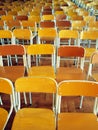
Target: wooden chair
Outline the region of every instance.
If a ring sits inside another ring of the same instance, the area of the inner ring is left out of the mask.
[[[79,32],[76,30],[62,30],[58,32],[60,33],[59,34],[58,39],[59,37],[58,42],[58,46],[63,44],[66,45],[66,44],[69,45],[78,45]]]
[[[57,67],[56,74],[56,80],[59,82],[63,80],[82,80],[86,79],[86,74],[84,70],[84,63],[85,49],[83,47],[79,46],[74,46],[70,45],[70,46],[65,45],[65,46],[63,45],[61,46],[59,46],[57,52],[57,64],[56,69]],[[65,63],[65,65],[63,65],[61,60],[67,61]],[[69,65],[67,65],[68,63],[69,60]]]
[[[85,30],[87,23],[86,25],[86,21],[82,20],[74,20],[76,21],[72,21],[72,30],[78,30],[80,32],[84,30]]]
[[[94,51],[90,57],[90,60],[88,70],[87,79],[89,80],[91,78],[97,82],[98,81],[98,77],[97,68],[96,70],[95,72],[94,69],[95,67],[96,69],[98,64],[98,51],[96,51],[98,50]]]
[[[93,53],[98,47],[98,32],[93,30],[94,31],[90,30],[86,30],[88,31],[82,31],[80,34],[79,46],[80,45],[84,44],[82,45],[85,47],[86,51],[86,52],[85,56],[88,60],[85,61],[89,61],[90,56],[92,55],[92,51]],[[87,45],[87,46],[86,47],[86,45]]]
[[[10,80],[6,78],[1,78],[0,76],[0,92],[1,98],[3,93],[3,96],[9,95],[8,96],[7,98],[9,99],[6,101],[9,101],[10,107],[9,105],[9,110],[6,109],[4,104],[7,104],[7,102],[2,102],[4,103],[3,104],[0,108],[0,129],[3,130],[4,130],[11,116],[13,109],[13,108],[15,105],[14,90],[13,84]]]
[[[43,15],[41,19],[43,21],[54,21],[55,20],[55,16],[53,15]]]
[[[20,21],[24,20],[28,20],[28,16],[26,15],[18,15],[14,18],[17,20],[21,20]]]
[[[55,22],[53,21],[40,21],[39,26],[39,28],[55,28]]]
[[[28,129],[31,130],[33,129],[40,130],[38,129],[43,130],[55,130],[56,126],[55,121],[55,112],[53,112],[53,110],[45,108],[20,108],[21,104],[20,103],[20,97],[18,97],[19,104],[18,106],[18,110],[16,114],[12,125],[12,129],[10,130],[14,130],[19,129],[24,130]],[[38,77],[34,76],[36,77],[23,77],[16,80],[15,85],[15,89],[19,96],[21,92],[31,92],[36,94],[37,93],[46,94],[48,94],[46,93],[55,95],[56,93],[56,89],[57,85],[56,81],[48,77]],[[21,123],[18,121],[21,120]],[[54,100],[56,99],[54,98],[53,98]]]
[[[57,19],[56,23],[57,31],[59,32],[61,30],[67,29],[71,29],[71,21],[67,20],[60,20],[58,21]]]
[[[11,81],[15,82],[16,79],[22,76],[24,76],[26,69],[26,59],[25,52],[26,54],[24,47],[21,45],[2,45],[4,46],[0,46],[0,77],[2,77],[10,79]],[[24,57],[23,58],[23,62],[22,64],[22,60],[21,58],[21,63],[19,66],[20,61],[19,63],[20,60],[18,59],[16,59],[17,54],[19,56],[23,56],[21,57],[20,58]],[[7,60],[6,58],[7,56]]]
[[[27,51],[28,61],[28,68],[29,66],[28,71],[28,76],[44,76],[51,77],[55,79],[55,49],[54,45],[48,44],[35,44],[37,45],[32,45],[28,47]],[[42,58],[43,56],[44,60],[44,64],[45,62],[45,60],[46,58],[46,62],[49,62],[44,65],[43,66],[40,62],[42,61],[38,62],[40,60],[38,59],[36,59],[36,66],[34,66],[32,65],[32,61],[31,57],[34,56],[32,57],[36,56],[36,58],[39,58],[37,57]]]
[[[28,20],[23,20],[22,22],[21,20],[21,25],[22,29],[30,29],[35,36],[37,32],[37,27],[36,22]]]
[[[3,15],[2,17],[1,15],[1,20],[7,21],[14,20],[14,16],[12,15]]]
[[[21,28],[21,24],[19,20],[9,20],[11,21],[6,21],[6,29],[9,30],[13,31],[13,30],[17,28]]]
[[[65,130],[66,127],[67,129],[68,130],[73,130],[71,129],[80,130],[78,129],[82,130],[87,129],[92,130],[94,127],[94,130],[97,130],[98,128],[97,116],[98,110],[98,106],[96,102],[94,106],[94,111],[92,113],[88,112],[67,112],[63,111],[62,113],[61,107],[62,103],[61,102],[62,97],[71,96],[79,96],[80,94],[80,96],[84,95],[82,96],[98,97],[98,83],[96,82],[91,81],[73,80],[68,80],[60,82],[58,86],[57,99],[57,124],[58,130]]]
[[[98,21],[90,21],[87,28],[89,30],[94,30],[98,31]]]
[[[20,44],[25,45],[29,45],[33,43],[33,37],[34,39],[35,35],[33,35],[31,30],[27,29],[14,29],[13,32],[13,44]]]
[[[6,29],[5,24],[6,23],[2,20],[0,20],[0,30]]]
[[[38,43],[54,43],[52,44],[57,45],[57,41],[56,43],[57,39],[57,32],[55,28],[41,28],[43,29],[39,29],[38,32]]]
[[[0,44],[2,45],[6,44],[10,44],[13,43],[12,34],[13,33],[9,30],[3,30],[5,29],[1,30],[0,31]]]

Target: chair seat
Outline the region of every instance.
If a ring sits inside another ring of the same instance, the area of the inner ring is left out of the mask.
[[[59,67],[61,68],[57,69],[56,78],[57,81],[59,82],[63,80],[82,80],[86,79],[86,73],[79,68],[71,67]]]
[[[0,65],[0,77],[7,78],[14,82],[15,82],[16,79],[20,77],[24,76],[25,71],[25,67],[23,66],[7,66],[1,67]]]
[[[31,76],[45,76],[50,77],[55,79],[55,72],[53,67],[51,66],[37,66],[35,67],[31,67],[28,71],[28,75]]]
[[[66,130],[64,129],[69,130],[94,130],[92,129],[97,130],[98,130],[98,125],[97,118],[94,114],[90,113],[60,113],[58,116],[58,130]]]
[[[8,113],[5,109],[1,108],[0,109],[0,130],[2,130],[6,121],[8,114]]]
[[[24,108],[20,110],[19,110],[16,115],[14,119],[13,125],[12,126],[12,130],[55,130],[55,116],[53,112],[51,112],[53,111],[48,109],[34,108]]]

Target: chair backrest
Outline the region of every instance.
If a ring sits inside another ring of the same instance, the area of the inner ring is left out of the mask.
[[[76,30],[62,30],[60,31],[59,32],[59,40],[64,39],[74,39],[76,41],[73,43],[78,45],[79,32]],[[58,44],[60,45],[60,40]],[[69,44],[71,44],[70,42]]]
[[[31,15],[33,16],[28,16],[28,20],[35,22],[39,25],[40,20],[41,22],[41,18],[38,14],[37,16],[35,15]]]
[[[56,94],[57,83],[56,82],[54,79],[47,77],[40,77],[34,76],[36,77],[31,76],[33,77],[22,77],[16,80],[15,85],[15,91],[18,92],[25,92],[40,93],[45,93]],[[19,102],[18,110],[20,108],[20,104]],[[18,101],[20,102],[20,100]]]
[[[28,44],[32,44],[33,42],[32,38],[33,40],[32,31],[28,29],[14,29],[13,32],[13,44],[16,44],[16,39],[26,40],[30,40],[30,43]]]
[[[65,20],[58,20],[60,21],[56,21],[56,26],[58,31],[66,29],[70,29],[71,27],[71,21]]]
[[[41,43],[41,40],[51,41],[52,39],[54,41],[55,40],[57,36],[57,32],[55,28],[42,28],[44,29],[39,29],[38,32],[38,43]]]
[[[40,28],[55,28],[55,22],[53,21],[41,21],[39,25]]]
[[[57,100],[58,98],[57,103],[57,110],[59,114],[60,112],[61,101],[60,98],[62,96],[89,96],[98,97],[98,83],[93,81],[79,80],[68,80],[64,81],[61,81],[58,85],[58,89],[57,96],[58,96]]]
[[[66,20],[67,16],[66,14],[60,14],[56,16],[56,21],[61,21],[59,20],[63,21],[61,20]]]
[[[88,28],[86,29],[91,30],[98,30],[98,21],[91,21],[90,23],[89,21]]]
[[[28,20],[28,16],[26,15],[18,15],[14,18],[16,18],[16,20],[20,20],[20,21],[24,20]]]
[[[3,130],[5,129],[3,128],[5,128],[10,117],[12,113],[13,109],[13,108],[15,105],[14,90],[13,84],[9,79],[3,78],[0,77],[0,93],[1,93],[5,94],[3,96],[6,94],[10,96],[9,105],[10,103],[9,112],[8,109],[7,111],[5,107],[3,108],[0,107],[0,116],[1,114],[0,119],[0,129]],[[5,103],[7,102],[3,103],[3,106]]]
[[[98,31],[93,31],[95,30],[91,31],[89,30],[87,31],[82,31],[80,34],[80,40],[96,40],[96,44],[95,42],[96,46],[96,50],[98,48],[98,44],[97,46],[98,42],[97,44],[98,40],[97,41],[98,37]],[[80,41],[79,44],[80,46]]]
[[[1,20],[7,21],[11,20],[15,20],[14,19],[13,15],[3,15],[1,18]]]
[[[16,28],[21,28],[21,24],[19,20],[9,20],[11,21],[6,21],[6,24],[7,30],[11,30],[12,31]]]
[[[36,55],[47,55],[45,56],[51,55],[52,57],[51,58],[51,62],[52,66],[56,67],[55,66],[55,49],[54,45],[50,44],[37,44],[35,45],[36,44],[28,46],[27,52],[28,58],[28,64],[30,69],[31,65],[31,61],[30,59],[31,57],[29,56]]]
[[[23,63],[25,67],[26,65],[26,54],[24,46],[20,45],[2,45],[4,46],[0,46],[0,65],[3,66],[4,65],[3,62],[3,56],[11,56],[18,55],[23,56]],[[9,61],[10,62],[12,63],[12,62],[8,60],[8,65],[10,65]],[[11,60],[11,59],[10,58],[10,60]],[[15,61],[14,60],[14,62],[15,62]]]
[[[43,15],[42,17],[42,21],[54,21],[55,20],[55,16],[53,15]]]
[[[9,30],[0,30],[0,38],[1,42],[0,40],[1,44],[5,44],[5,42],[8,44],[10,43],[11,45],[12,41],[12,32]],[[4,39],[8,39],[8,41],[4,41],[6,40]]]
[[[37,31],[37,27],[36,22],[28,20],[25,20],[21,21],[21,27],[24,29],[29,29],[33,32],[32,33],[36,34]]]
[[[69,59],[73,57],[75,58],[77,58],[75,57],[80,58],[81,62],[80,63],[80,67],[82,70],[84,66],[84,62],[85,50],[82,46],[70,46],[64,45],[66,46],[62,46],[58,47],[57,56],[57,69],[60,65],[60,58],[64,57],[62,58],[66,57],[64,58],[69,58]]]
[[[96,21],[96,17],[94,16],[85,16],[84,18],[84,22],[85,20],[88,24],[89,23],[92,21],[92,22]]]
[[[77,21],[72,21],[72,29],[75,30],[81,31],[85,29],[86,25],[86,21],[82,20],[75,20]]]

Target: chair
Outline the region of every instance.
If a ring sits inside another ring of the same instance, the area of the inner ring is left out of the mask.
[[[1,18],[1,20],[6,21],[14,20],[14,16],[12,15],[2,15]]]
[[[54,14],[55,16],[59,15],[63,15],[64,13],[64,11],[55,11]]]
[[[77,20],[78,21],[83,20],[83,16],[75,15],[72,16],[71,15],[69,19],[72,21],[76,21]]]
[[[9,79],[13,82],[15,82],[16,79],[22,76],[24,76],[26,69],[26,61],[25,50],[23,46],[21,45],[3,45],[1,46],[0,47],[0,77],[8,78]],[[17,58],[16,60],[16,56],[23,56],[21,57],[20,57],[21,59]],[[23,64],[22,62],[22,58],[23,57]],[[7,60],[6,58],[7,56]]]
[[[37,32],[37,27],[36,22],[35,22],[28,20],[25,20],[21,21],[21,27],[24,29],[30,29],[35,36]]]
[[[53,15],[43,15],[41,19],[43,21],[54,21],[55,20],[55,16]]]
[[[71,29],[71,21],[65,20],[59,20],[61,21],[56,21],[56,25],[58,32],[61,30],[67,29]]]
[[[3,107],[0,107],[0,130],[4,130],[11,116],[13,109],[13,108],[15,105],[14,92],[14,88],[12,83],[9,79],[5,78],[1,78],[0,76],[0,93],[1,97],[5,96],[8,95],[7,99],[8,97],[8,100],[6,100],[10,102],[4,102],[3,103]],[[10,104],[9,105],[9,110],[6,109],[4,104],[8,105],[6,103]],[[3,93],[3,96],[2,95]]]
[[[46,42],[50,43],[54,43],[52,44],[57,45],[57,32],[55,28],[41,28],[43,29],[39,29],[38,32],[38,43],[48,43]]]
[[[73,45],[78,45],[79,33],[77,30],[62,30],[58,32],[60,33],[59,34],[58,39],[59,37],[58,42],[58,46],[62,44],[66,45],[66,44],[70,45],[75,44]]]
[[[65,45],[62,45],[58,47],[57,54],[57,64],[56,69],[57,67],[56,72],[56,80],[59,82],[63,80],[82,80],[86,79],[86,74],[84,70],[84,63],[85,49],[83,47],[79,46],[69,45],[71,46],[67,45],[69,46]],[[65,61],[63,66],[62,61],[63,60]],[[69,65],[68,63],[69,60]]]
[[[67,15],[65,14],[60,14],[58,15],[57,15],[55,19],[57,20],[55,21],[62,21],[67,19]]]
[[[2,45],[7,44],[11,44],[12,42],[12,32],[10,30],[6,30],[2,29],[4,30],[0,30],[0,44]]]
[[[55,28],[55,22],[53,21],[40,21],[39,26],[39,28]]]
[[[88,24],[89,23],[92,21],[92,22],[96,21],[96,17],[94,16],[85,16],[84,18],[84,22],[85,20]]]
[[[27,29],[14,29],[13,32],[13,44],[17,44],[28,45],[33,44],[33,38],[36,36],[34,35],[33,35],[31,30]]]
[[[28,20],[28,16],[26,15],[18,15],[14,17],[16,18],[14,19],[22,21],[23,20]]]
[[[84,48],[85,46],[86,52],[85,57],[88,59],[89,59],[89,58],[92,54],[92,52],[96,50],[98,47],[98,32],[93,30],[94,31],[90,30],[92,31],[88,30],[86,31],[82,31],[80,34],[80,36],[79,45],[83,44]],[[86,47],[86,45],[87,45],[87,46]],[[87,61],[88,61],[88,60],[87,60]]]
[[[38,44],[34,45],[30,45],[27,50],[28,62],[28,68],[29,66],[28,71],[28,76],[44,76],[51,77],[55,79],[55,49],[54,45],[48,44]],[[36,66],[32,66],[32,61],[31,56],[34,56],[32,57],[36,56],[36,58],[39,58],[37,57],[41,58],[42,57],[44,58],[44,62],[45,64],[45,60],[46,58],[46,62],[45,66],[42,62],[42,64],[40,63],[41,61],[38,63],[39,59],[37,59],[36,59]],[[40,55],[40,57],[38,56]]]
[[[98,77],[97,68],[96,70],[95,72],[94,69],[95,67],[96,69],[98,64],[98,51],[96,51],[98,50],[94,51],[90,57],[90,60],[88,70],[87,79],[90,80],[91,78],[97,82],[98,81]]]
[[[82,20],[75,20],[77,21],[72,21],[72,30],[78,30],[80,32],[84,30],[85,30],[86,26],[86,21]]]
[[[57,101],[57,122],[58,130],[65,130],[66,127],[67,129],[68,130],[73,130],[71,129],[80,130],[86,130],[84,129],[92,130],[94,127],[94,130],[97,130],[98,129],[97,114],[98,110],[98,106],[95,102],[94,108],[94,112],[90,113],[91,112],[67,112],[63,111],[62,113],[61,106],[61,101],[62,97],[71,96],[79,96],[80,94],[80,96],[84,95],[82,96],[98,97],[98,83],[96,82],[91,81],[71,80],[65,80],[67,81],[63,81],[58,84]]]
[[[6,21],[6,29],[9,30],[13,31],[13,30],[17,28],[21,28],[21,24],[19,20],[9,20],[11,21]]]
[[[90,30],[94,30],[98,31],[98,21],[91,21],[90,23],[89,21],[88,28],[86,29]]]
[[[33,130],[31,129],[40,130],[38,129],[43,130],[55,130],[56,125],[55,122],[55,112],[53,112],[53,110],[46,108],[20,108],[20,98],[18,98],[19,101],[18,110],[16,114],[12,125],[12,129],[11,130],[21,129],[22,130],[28,130],[26,129]],[[47,94],[51,94],[55,95],[56,93],[56,89],[57,85],[56,81],[48,77],[38,77],[34,76],[36,77],[23,77],[16,80],[15,85],[15,87],[16,93],[17,91],[19,96],[19,93],[24,92],[31,92],[37,94],[35,93]],[[21,119],[21,123],[19,122]],[[56,99],[54,98],[53,98],[54,100]]]

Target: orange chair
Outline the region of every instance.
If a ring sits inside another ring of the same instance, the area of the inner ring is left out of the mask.
[[[63,45],[59,47],[58,46],[57,55],[57,64],[56,69],[57,67],[56,72],[56,80],[59,82],[63,80],[82,80],[86,79],[86,74],[84,70],[84,63],[85,49],[83,47],[79,46],[71,46],[73,45],[69,46],[65,45],[65,46]],[[62,59],[63,60],[67,62],[64,62],[64,66],[62,63]],[[67,64],[69,60],[69,65],[67,65]],[[80,58],[80,62],[79,60]]]
[[[84,129],[92,130],[94,127],[94,130],[97,130],[98,128],[97,116],[98,108],[98,104],[95,103],[94,107],[94,111],[92,113],[86,112],[65,112],[61,110],[62,103],[61,101],[62,97],[77,96],[83,96],[98,97],[98,83],[96,82],[91,81],[73,80],[65,80],[67,81],[63,81],[58,84],[57,99],[57,129],[60,130],[65,130],[66,127],[67,129],[68,130],[73,130],[71,129],[80,130],[86,130]]]
[[[17,28],[21,28],[21,24],[19,20],[9,20],[11,21],[6,21],[6,26],[7,30],[11,30],[12,31]]]
[[[56,23],[57,31],[59,32],[61,30],[67,29],[71,29],[71,21],[65,20],[57,20]]]
[[[21,104],[20,102],[20,98],[18,96],[19,106],[18,104],[18,109],[16,114],[12,125],[12,129],[11,130],[21,129],[22,130],[28,130],[26,129],[33,130],[31,129],[40,130],[38,129],[43,130],[55,130],[56,126],[55,119],[55,112],[53,110],[45,108],[20,108]],[[22,92],[31,92],[37,94],[35,93],[48,94],[46,93],[55,95],[56,93],[57,84],[56,81],[51,78],[47,77],[38,77],[34,76],[36,77],[22,77],[16,80],[15,85],[15,87],[16,93],[17,91],[19,95]],[[55,101],[55,98],[53,98],[53,101]],[[20,120],[21,122],[21,123],[19,122]]]
[[[26,56],[25,52],[26,54],[24,47],[21,45],[2,45],[4,46],[0,46],[0,58],[1,56],[0,61],[0,77],[8,78],[9,79],[14,82],[15,82],[16,79],[22,76],[24,76],[24,75],[26,71],[26,65],[27,67],[26,62]],[[23,58],[23,65],[22,62],[21,63],[22,65],[19,65],[19,63],[20,59],[15,60],[17,59],[16,58],[17,54],[19,56],[23,56],[21,57],[20,58],[24,57]],[[6,58],[7,55],[7,60]]]
[[[0,92],[1,98],[3,93],[3,96],[9,96],[7,98],[9,99],[6,101],[9,101],[10,107],[9,105],[9,110],[6,109],[4,105],[5,104],[7,103],[5,102],[4,101],[2,107],[0,107],[0,129],[3,130],[4,130],[10,118],[13,111],[13,107],[15,107],[15,104],[14,91],[13,83],[8,79],[6,78],[1,78],[0,76]]]
[[[28,76],[44,76],[51,77],[55,79],[55,49],[54,45],[48,44],[38,44],[34,45],[30,45],[27,50],[28,62],[28,68],[29,66],[28,71]],[[40,58],[42,58],[43,56],[44,60],[46,59],[48,63],[44,65],[41,65],[41,63],[38,63],[39,59],[36,59],[36,66],[32,66],[32,61],[31,57],[32,58],[31,56],[34,56],[32,57],[36,56],[36,58],[40,55]]]

